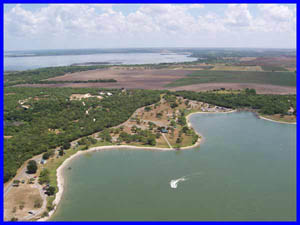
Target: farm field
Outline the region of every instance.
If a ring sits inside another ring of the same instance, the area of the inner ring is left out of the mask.
[[[289,70],[285,68],[280,66],[265,65],[260,67],[265,71],[287,71]]]
[[[223,65],[218,65],[214,66],[211,70],[224,71],[263,71],[262,67],[260,66],[237,66],[231,65],[233,66]]]
[[[296,74],[292,72],[267,72],[245,71],[215,71],[206,71],[198,71],[188,74],[185,78],[181,78],[171,83],[166,85],[166,87],[175,87],[189,85],[193,84],[210,83],[248,83],[267,84],[285,86],[289,86],[296,87]]]

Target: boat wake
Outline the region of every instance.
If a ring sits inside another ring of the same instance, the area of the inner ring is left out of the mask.
[[[188,179],[185,178],[183,177],[175,180],[171,180],[170,183],[171,188],[172,188],[176,189],[178,184],[180,181],[184,181]]]
[[[174,189],[176,189],[178,187],[178,183],[181,182],[185,181],[190,179],[190,177],[195,176],[201,175],[203,173],[199,172],[197,173],[195,173],[181,177],[177,179],[175,179],[170,181],[170,187]]]

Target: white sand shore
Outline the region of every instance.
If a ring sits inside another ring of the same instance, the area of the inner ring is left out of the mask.
[[[53,203],[55,206],[53,210],[49,212],[49,216],[40,219],[37,221],[47,221],[54,213],[62,197],[64,189],[64,181],[63,172],[64,168],[68,165],[71,160],[83,154],[85,154],[91,152],[104,150],[113,149],[134,149],[145,150],[166,151],[176,151],[176,149],[167,148],[145,147],[140,147],[128,145],[113,145],[111,146],[105,146],[90,148],[91,149],[76,152],[76,153],[68,158],[61,164],[57,170],[57,180],[58,192],[56,193],[55,200],[54,199]],[[196,134],[199,136],[198,140],[194,145],[180,148],[180,150],[192,149],[193,148],[199,146],[202,141],[203,141],[203,137],[195,130]],[[235,110],[230,110],[232,111],[224,112],[197,112],[187,115],[187,123],[188,127],[193,129],[193,128],[189,120],[190,116],[194,114],[201,113],[231,113],[237,111]]]
[[[296,125],[296,122],[290,122],[278,121],[267,118],[260,115],[259,114],[259,118],[262,119],[273,122],[287,124],[292,124]]]

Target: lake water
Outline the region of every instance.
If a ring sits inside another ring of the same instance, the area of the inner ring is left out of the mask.
[[[98,62],[108,62],[114,64],[132,64],[144,64],[182,62],[194,61],[198,59],[192,57],[188,57],[188,55],[178,54],[172,54],[166,55],[158,53],[105,53],[101,54],[74,55],[40,56],[13,57],[4,57],[4,71],[15,70],[23,70],[39,68],[46,67],[63,66],[67,66],[75,63]]]
[[[120,220],[186,220],[217,221],[236,220],[240,221],[251,220],[296,220],[296,125],[281,124],[258,119],[250,112],[242,112],[229,114],[196,114],[191,117],[191,121],[196,130],[206,138],[199,148],[174,152],[164,152],[144,150],[111,150],[91,153],[74,159],[70,165],[73,169],[64,171],[66,179],[66,188],[61,203],[52,219],[56,221]],[[171,188],[169,181],[184,178],[177,183],[177,188]]]

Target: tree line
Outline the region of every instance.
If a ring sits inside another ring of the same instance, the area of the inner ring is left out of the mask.
[[[288,110],[292,107],[295,108],[293,114],[296,115],[296,95],[282,95],[260,94],[256,94],[256,91],[253,89],[247,89],[243,92],[237,93],[220,94],[211,92],[200,92],[184,91],[180,91],[174,92],[174,95],[183,97],[191,100],[195,100],[200,101],[219,106],[224,107],[236,109],[241,108],[248,108],[256,110],[260,113],[270,115],[276,114],[280,114],[284,115],[288,114]]]

